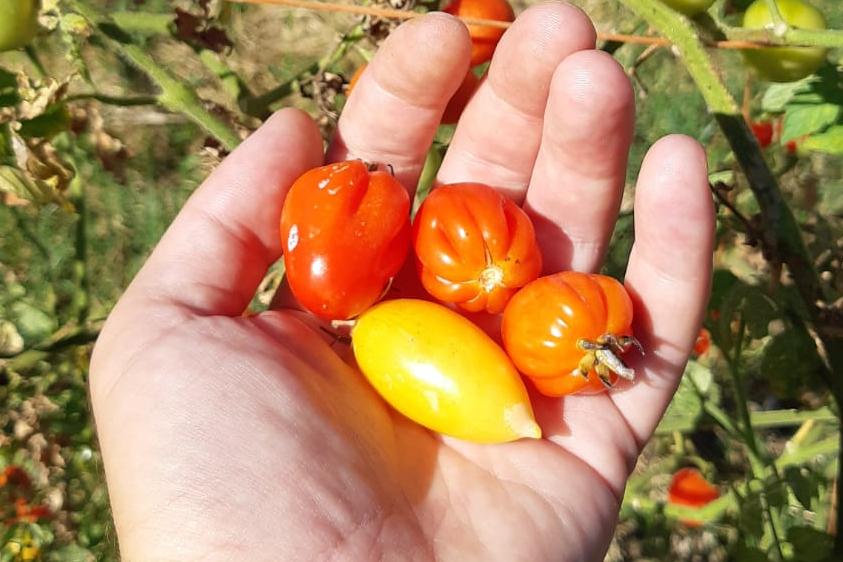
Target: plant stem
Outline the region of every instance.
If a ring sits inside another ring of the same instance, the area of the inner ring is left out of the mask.
[[[88,273],[88,248],[87,229],[88,213],[86,199],[85,183],[77,173],[70,186],[70,198],[77,212],[77,219],[74,236],[74,243],[75,253],[73,263],[73,274],[76,285],[73,304],[77,322],[82,326],[86,323],[90,309],[91,294],[90,277]]]
[[[119,11],[111,14],[111,17],[115,24],[125,31],[131,33],[148,36],[153,35],[164,35],[170,33],[170,25],[174,20],[174,14],[159,14],[144,12],[137,12]]]
[[[69,102],[90,99],[98,101],[105,104],[117,106],[128,107],[147,105],[154,105],[158,103],[158,98],[154,96],[121,97],[93,92],[91,93],[81,93],[68,96],[65,100]]]
[[[724,32],[730,40],[751,42],[774,46],[793,46],[838,48],[843,47],[843,30],[830,29],[822,30],[814,30],[789,28],[780,35],[769,29],[749,29],[737,27],[725,27]]]
[[[112,48],[132,64],[147,74],[162,92],[157,97],[158,103],[170,110],[184,115],[214,137],[228,150],[233,150],[240,142],[240,136],[225,123],[209,112],[203,105],[192,89],[180,81],[161,66],[149,55],[146,49],[134,42],[130,36],[106,16],[91,8],[79,0],[70,0],[70,5],[80,14],[92,23],[100,33],[107,45]]]

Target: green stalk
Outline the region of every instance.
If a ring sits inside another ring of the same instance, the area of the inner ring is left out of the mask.
[[[70,188],[70,198],[77,212],[77,221],[75,229],[75,238],[74,242],[75,252],[73,263],[73,274],[76,287],[72,303],[77,322],[83,326],[87,321],[90,309],[91,294],[90,277],[88,273],[88,244],[87,231],[88,213],[85,194],[85,183],[77,173],[72,182]]]
[[[91,93],[81,93],[68,96],[65,100],[69,102],[90,99],[98,101],[105,104],[117,106],[128,107],[148,105],[154,105],[158,103],[158,98],[154,96],[146,96],[128,97],[112,96],[99,93],[93,92]]]
[[[170,26],[174,21],[174,14],[157,14],[145,12],[133,12],[119,11],[111,14],[112,21],[123,30],[127,32],[144,36],[159,35],[165,35],[170,33]]]
[[[240,142],[240,136],[225,123],[205,109],[201,101],[190,87],[181,82],[152,58],[144,47],[139,45],[108,17],[91,8],[78,0],[70,0],[71,6],[81,15],[94,25],[107,45],[112,48],[128,61],[146,74],[160,88],[160,93],[157,97],[157,102],[170,111],[182,114],[213,136],[228,150],[233,150]]]

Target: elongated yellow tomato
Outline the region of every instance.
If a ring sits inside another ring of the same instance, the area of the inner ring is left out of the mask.
[[[435,431],[469,441],[485,443],[502,443],[525,437],[540,438],[542,433],[535,421],[525,387],[517,371],[502,349],[482,330],[460,315],[441,305],[421,300],[403,299],[384,302],[371,308],[361,315],[352,331],[352,345],[359,368],[383,398],[396,409],[417,423]]]

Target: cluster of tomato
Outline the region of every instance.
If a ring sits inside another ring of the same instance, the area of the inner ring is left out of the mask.
[[[566,271],[539,278],[543,264],[531,219],[517,204],[490,186],[471,183],[438,186],[430,193],[411,222],[409,194],[391,172],[353,160],[309,170],[295,182],[287,194],[282,211],[281,236],[289,287],[301,305],[326,321],[353,321],[352,345],[358,366],[385,400],[409,418],[435,431],[478,442],[501,442],[540,435],[520,372],[531,380],[538,391],[551,396],[600,391],[634,374],[620,356],[638,343],[631,333],[632,303],[623,285],[610,277]],[[415,299],[382,300],[413,248],[417,277],[427,294],[444,304]],[[502,314],[501,332],[503,348],[458,310],[473,313]]]

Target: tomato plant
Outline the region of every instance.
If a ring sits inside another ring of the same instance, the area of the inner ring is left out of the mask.
[[[758,72],[763,79],[775,82],[792,82],[815,73],[825,60],[826,49],[817,47],[772,47],[759,49],[749,49],[744,51],[745,58]],[[813,30],[826,29],[826,20],[819,10],[801,0],[775,0],[784,21],[789,25],[797,28]],[[773,17],[765,0],[757,0],[744,12],[743,27],[750,29],[761,29],[774,24]]]
[[[421,206],[413,222],[413,242],[422,284],[429,293],[441,301],[455,303],[465,310],[500,313],[517,289],[537,277],[541,271],[542,260],[531,221],[524,211],[510,199],[493,188],[482,184],[467,183],[442,186],[434,189]]]
[[[688,16],[693,16],[701,13],[709,9],[714,2],[714,0],[660,0],[665,4],[676,10]]]
[[[526,285],[512,297],[504,312],[502,334],[506,350],[519,370],[531,379],[539,391],[550,396],[558,396],[581,392],[598,392],[615,384],[619,377],[632,380],[634,372],[618,357],[632,346],[641,347],[632,336],[632,303],[623,285],[611,277],[600,275],[567,271],[539,278]]]
[[[3,0],[0,4],[0,51],[4,51],[23,47],[30,43],[37,31],[38,26],[37,19],[39,6],[37,0]]]
[[[515,16],[511,6],[506,0],[453,0],[443,8],[444,12],[460,17],[470,17],[512,22]],[[475,66],[490,60],[498,43],[505,29],[478,25],[468,25],[472,43],[471,58],[471,65]]]
[[[535,421],[525,387],[518,373],[504,352],[486,333],[462,316],[438,304],[422,300],[402,299],[381,303],[361,314],[352,331],[352,345],[359,368],[385,400],[407,417],[432,430],[470,441],[490,443],[511,441],[524,437],[540,438],[542,432]]]
[[[324,319],[347,319],[358,315],[378,300],[392,278],[402,266],[409,248],[410,230],[409,214],[410,202],[408,193],[390,172],[373,170],[361,161],[348,161],[325,166],[308,171],[295,182],[288,193],[283,206],[281,221],[281,236],[287,278],[292,292],[302,306]]]

